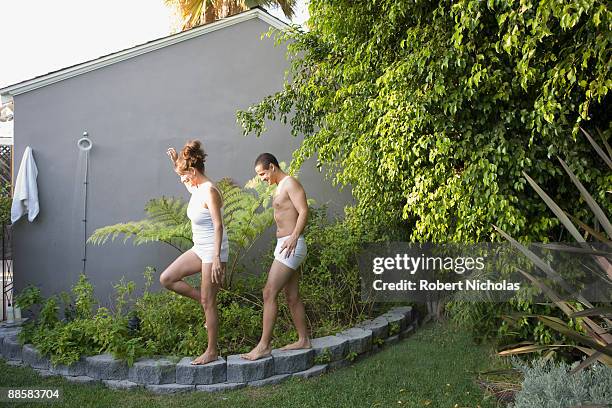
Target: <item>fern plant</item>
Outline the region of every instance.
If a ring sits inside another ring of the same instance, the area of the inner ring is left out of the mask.
[[[187,203],[178,198],[161,197],[150,200],[145,207],[147,218],[143,220],[116,224],[96,229],[86,242],[96,245],[102,245],[110,239],[111,243],[122,234],[124,244],[132,237],[134,245],[140,245],[152,242],[161,242],[170,245],[182,253],[187,250],[193,245],[190,221],[186,214]]]
[[[242,189],[229,178],[224,178],[218,184],[224,199],[224,224],[227,230],[230,247],[230,258],[226,276],[226,283],[228,287],[232,286],[233,279],[238,266],[246,254],[256,241],[259,236],[273,223],[273,210],[269,202],[275,187],[266,185],[257,178],[251,179]]]
[[[257,239],[273,223],[273,212],[270,206],[270,199],[275,186],[269,186],[255,178],[249,181],[243,189],[228,178],[224,178],[217,184],[224,198],[224,224],[226,228],[230,245],[230,257],[226,277],[226,284],[230,288],[239,263]],[[86,242],[96,245],[101,245],[122,236],[125,244],[130,238],[135,246],[153,242],[160,242],[170,245],[182,253],[193,247],[191,223],[186,213],[188,203],[179,198],[160,197],[150,200],[145,207],[147,217],[143,220],[111,225],[96,229]]]

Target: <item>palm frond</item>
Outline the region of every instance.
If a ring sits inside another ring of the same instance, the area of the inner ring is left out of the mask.
[[[280,7],[284,14],[288,19],[292,19],[295,15],[296,12],[297,0],[264,0],[262,1],[256,1],[253,3],[257,3],[262,6],[275,6]]]
[[[181,22],[182,30],[186,30],[201,25],[213,22],[220,19],[245,11],[255,6],[276,6],[280,7],[286,17],[290,19],[294,17],[296,10],[297,0],[163,0],[166,5],[176,10]]]

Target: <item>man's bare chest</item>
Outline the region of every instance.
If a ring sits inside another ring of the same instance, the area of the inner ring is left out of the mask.
[[[283,191],[273,197],[273,203],[272,201],[273,208],[277,211],[281,210],[280,211],[292,208],[294,206],[293,205],[289,197],[288,193]]]

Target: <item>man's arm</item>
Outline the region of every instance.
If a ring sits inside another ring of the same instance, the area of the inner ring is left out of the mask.
[[[305,191],[301,184],[296,179],[292,178],[289,182],[290,182],[287,189],[288,194],[291,201],[298,213],[298,218],[296,222],[296,225],[291,235],[295,236],[297,238],[301,235],[304,230],[307,223],[308,215],[308,206]]]
[[[288,240],[283,244],[283,248],[286,248],[285,257],[289,257],[294,251],[299,237],[305,229],[308,217],[308,208],[305,191],[300,183],[296,179],[292,178],[287,182],[287,192],[291,202],[298,212],[298,216],[295,227]]]

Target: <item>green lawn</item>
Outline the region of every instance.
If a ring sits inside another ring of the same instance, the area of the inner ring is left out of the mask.
[[[32,387],[61,388],[63,395],[62,407],[192,407],[196,406],[215,407],[311,407],[319,408],[336,407],[471,407],[496,407],[494,399],[486,396],[474,383],[476,372],[490,369],[499,364],[489,347],[474,345],[467,333],[446,325],[432,324],[420,329],[411,337],[349,367],[315,378],[305,380],[293,379],[279,385],[210,394],[200,392],[162,396],[156,395],[143,390],[131,391],[114,391],[99,385],[75,385],[59,377],[41,378],[30,368],[12,367],[0,360],[0,383],[2,387]],[[31,402],[4,406],[49,406]]]

